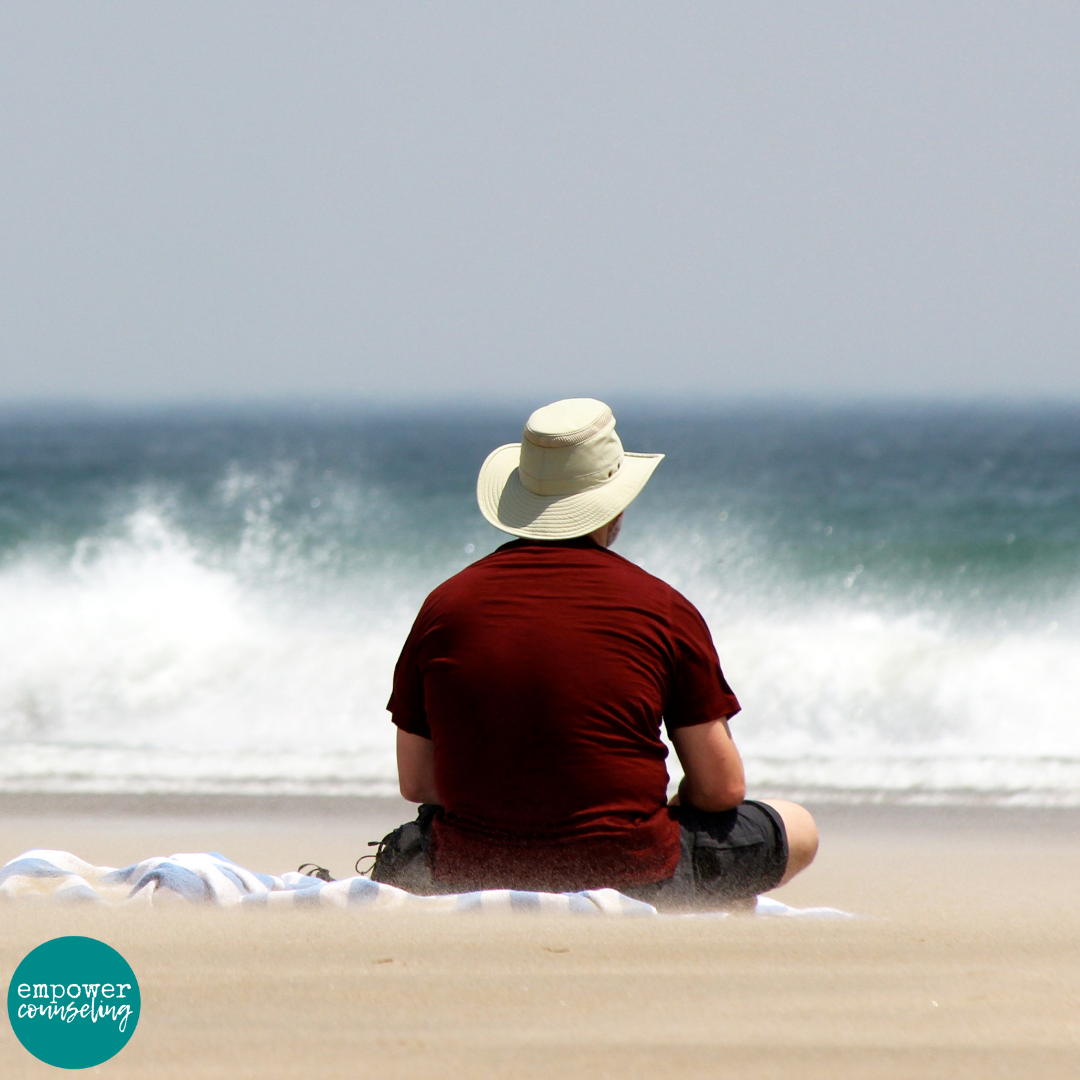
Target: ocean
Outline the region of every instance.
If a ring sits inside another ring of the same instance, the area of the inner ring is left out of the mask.
[[[385,710],[394,662],[416,610],[431,587],[508,539],[483,522],[474,500],[475,473],[490,448],[518,439],[527,408],[357,409],[324,407],[119,410],[8,410],[0,416],[0,780],[1,791],[379,794],[396,790],[392,728]],[[616,550],[682,590],[703,611],[743,710],[731,726],[746,760],[751,793],[825,800],[1080,805],[1080,408],[1072,406],[653,406],[613,402],[626,448],[668,455],[628,513]]]

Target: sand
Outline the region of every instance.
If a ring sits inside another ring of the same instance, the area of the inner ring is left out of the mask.
[[[831,922],[744,918],[617,920],[522,917],[500,919],[394,912],[195,910],[179,905],[153,910],[78,910],[10,904],[0,908],[0,973],[3,987],[29,948],[60,934],[89,934],[109,942],[129,959],[141,983],[144,1005],[138,1031],[120,1056],[90,1072],[112,1077],[650,1077],[812,1080],[820,1079],[1080,1077],[1080,814],[1072,811],[834,808],[816,807],[824,842],[817,864],[776,896],[792,905],[836,905],[866,918]],[[130,800],[7,796],[0,800],[0,863],[30,846],[66,848],[93,862],[117,865],[179,850],[218,850],[255,869],[279,871],[316,859],[343,877],[363,845],[409,813],[398,800]],[[57,1075],[24,1052],[5,1023],[0,1041],[0,1077]]]

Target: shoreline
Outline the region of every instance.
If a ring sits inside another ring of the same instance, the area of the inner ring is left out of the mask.
[[[400,815],[403,822],[415,816],[415,805],[395,795],[223,794],[176,794],[9,792],[0,791],[0,818],[23,817],[103,816],[108,817],[259,819],[264,818],[323,818],[337,820]],[[1003,828],[1037,825],[1054,830],[1080,830],[1080,805],[1037,805],[983,801],[928,802],[898,801],[882,797],[864,800],[837,798],[801,798],[799,792],[752,792],[750,798],[782,798],[803,803],[818,820],[846,829],[892,827],[904,822],[916,829],[947,821],[958,828],[983,827],[992,822]]]

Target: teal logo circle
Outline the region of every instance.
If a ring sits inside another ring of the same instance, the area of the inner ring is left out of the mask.
[[[17,967],[8,989],[8,1015],[15,1034],[24,1047],[41,1061],[60,1068],[79,1069],[95,1066],[115,1056],[131,1038],[139,1019],[141,1001],[138,983],[129,964],[119,952],[99,940],[76,935],[51,939],[31,951]]]

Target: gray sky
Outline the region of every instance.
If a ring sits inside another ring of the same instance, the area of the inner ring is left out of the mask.
[[[1080,394],[1080,4],[1066,2],[866,0],[860,3],[582,0],[407,2],[0,0],[0,397],[86,396],[108,400],[260,395],[434,396],[579,394]]]

